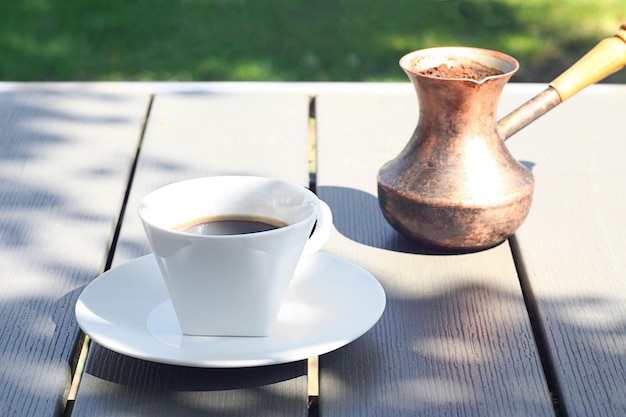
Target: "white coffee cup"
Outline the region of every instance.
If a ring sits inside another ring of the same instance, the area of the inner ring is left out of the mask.
[[[326,243],[332,227],[332,214],[329,207],[312,192],[301,186],[277,179],[245,176],[217,176],[189,180],[171,184],[153,191],[141,201],[138,211],[164,280],[180,325],[185,334],[203,336],[267,336],[276,318],[300,257],[318,251]],[[195,222],[219,220],[225,216],[237,218],[274,219],[286,225],[272,230],[244,234],[206,235],[183,231],[184,226]]]

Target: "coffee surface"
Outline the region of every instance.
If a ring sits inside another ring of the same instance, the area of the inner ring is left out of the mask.
[[[418,72],[421,74],[435,77],[446,78],[471,79],[472,80],[479,81],[489,76],[504,74],[503,72],[497,69],[489,67],[477,63],[471,66],[464,64],[450,66],[443,64],[436,67],[425,69]]]
[[[189,233],[204,235],[230,235],[247,234],[273,230],[288,225],[280,220],[270,218],[255,216],[229,216],[211,216],[194,220],[181,225],[174,229]]]

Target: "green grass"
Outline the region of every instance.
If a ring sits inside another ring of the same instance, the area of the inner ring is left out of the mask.
[[[475,46],[498,50],[513,55],[523,66],[513,80],[548,82],[604,37],[612,35],[626,18],[626,2],[622,0],[420,0],[327,0],[313,1],[291,0],[270,1],[254,0],[24,0],[20,1],[0,0],[0,79],[15,81],[109,81],[113,80],[214,81],[406,81],[397,64],[399,57],[414,49],[446,45]],[[614,82],[626,82],[626,69],[609,78]]]

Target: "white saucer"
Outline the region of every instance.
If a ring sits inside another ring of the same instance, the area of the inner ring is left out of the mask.
[[[208,337],[184,335],[180,328],[153,255],[141,257],[106,272],[87,286],[78,299],[75,310],[77,321],[83,331],[99,344],[111,350],[130,356],[151,361],[184,366],[229,368],[258,366],[296,361],[329,352],[350,343],[370,329],[379,319],[385,308],[385,294],[379,282],[365,270],[343,259],[324,253],[314,253],[301,260],[271,334],[267,337]]]

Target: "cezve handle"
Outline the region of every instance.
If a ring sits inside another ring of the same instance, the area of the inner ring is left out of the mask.
[[[626,63],[626,20],[614,36],[601,41],[591,50],[568,69],[550,83],[548,88],[506,116],[497,123],[502,138],[507,139],[518,131],[546,113],[550,110],[588,86],[601,80],[624,67]]]
[[[601,80],[619,70],[626,65],[626,22],[624,22],[617,33],[613,37],[602,40],[591,50],[571,67],[550,83],[550,86],[556,90],[563,101],[571,97],[586,87]]]

